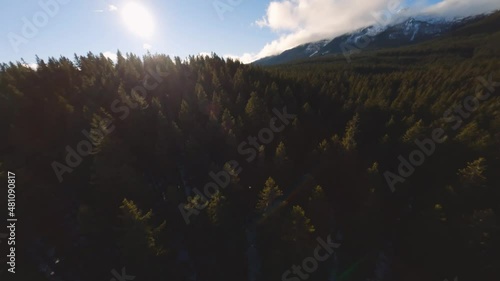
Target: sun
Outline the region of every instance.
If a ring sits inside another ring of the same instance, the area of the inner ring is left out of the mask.
[[[153,35],[154,31],[154,23],[152,15],[149,12],[144,6],[136,2],[129,2],[123,7],[122,12],[122,17],[125,23],[131,32],[137,35],[145,38],[149,38]]]

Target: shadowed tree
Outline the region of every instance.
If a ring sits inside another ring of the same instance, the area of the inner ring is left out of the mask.
[[[121,213],[120,217],[121,223],[120,231],[121,235],[118,241],[121,253],[120,257],[123,263],[131,266],[145,274],[149,270],[155,269],[154,263],[155,257],[164,255],[167,252],[160,242],[160,236],[166,226],[165,221],[155,228],[150,222],[152,218],[153,214],[151,210],[146,213],[140,210],[134,202],[130,200],[124,199],[120,207]],[[155,272],[149,272],[148,275],[155,275]]]
[[[224,209],[225,205],[226,198],[218,191],[217,193],[213,195],[207,207],[207,210],[209,218],[212,224],[216,225],[220,225],[224,221],[223,216],[227,214]]]
[[[260,193],[259,194],[259,199],[256,208],[259,212],[264,213],[268,211],[275,201],[275,200],[283,195],[283,193],[274,180],[270,176],[265,183],[264,187]]]
[[[306,217],[304,209],[298,205],[294,205],[291,210],[287,230],[285,234],[285,239],[294,242],[304,242],[310,239],[310,234],[315,232],[315,228],[312,224],[310,218]]]
[[[358,113],[356,113],[351,120],[347,123],[344,136],[342,140],[342,144],[343,148],[347,151],[351,151],[356,149],[357,145],[356,136],[357,138],[358,131],[359,117]]]
[[[459,174],[460,179],[464,184],[479,185],[485,182],[486,178],[484,175],[486,168],[486,159],[482,157],[472,162],[468,162],[466,167],[458,171],[458,176]]]
[[[276,149],[275,154],[274,160],[275,164],[280,165],[284,164],[284,162],[288,159],[286,151],[285,144],[281,141],[278,145]]]
[[[252,92],[248,101],[245,108],[245,112],[248,117],[253,123],[253,124],[258,125],[264,120],[266,113],[267,112],[264,100],[258,96],[256,92]]]

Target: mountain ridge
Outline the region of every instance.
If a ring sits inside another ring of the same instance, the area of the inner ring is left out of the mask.
[[[385,26],[377,24],[361,28],[330,39],[324,39],[299,45],[293,48],[286,50],[279,54],[262,58],[253,62],[251,64],[265,66],[277,65],[305,59],[327,55],[343,54],[348,61],[350,61],[350,56],[364,50],[372,50],[386,48],[392,48],[416,44],[438,38],[488,17],[498,11],[493,12],[466,17],[447,18],[443,17],[434,17],[427,15],[421,15],[405,17]]]

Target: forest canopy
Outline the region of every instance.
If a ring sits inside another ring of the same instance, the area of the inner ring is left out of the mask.
[[[14,169],[18,175],[21,230],[23,245],[22,262],[30,267],[21,274],[37,280],[45,280],[37,266],[51,248],[64,266],[53,270],[62,280],[109,280],[111,270],[124,268],[139,280],[156,280],[160,275],[170,280],[188,280],[194,274],[205,280],[242,280],[253,274],[262,280],[281,280],[284,272],[311,255],[320,240],[330,236],[340,245],[308,280],[323,280],[332,275],[337,280],[442,280],[459,276],[464,280],[496,280],[500,275],[500,162],[499,31],[475,26],[443,39],[409,47],[360,53],[348,64],[341,55],[264,68],[217,56],[195,56],[185,59],[159,54],[138,55],[118,53],[116,63],[100,53],[37,60],[36,69],[23,62],[1,64],[0,69],[1,178]],[[498,13],[482,22],[486,25],[498,24]],[[189,224],[186,220],[180,207],[189,214]]]

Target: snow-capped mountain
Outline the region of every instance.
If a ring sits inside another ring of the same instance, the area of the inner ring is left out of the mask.
[[[396,47],[414,44],[440,37],[467,24],[478,21],[487,15],[479,15],[471,17],[450,19],[421,15],[406,18],[385,26],[378,24],[370,26],[333,38],[305,44],[296,47],[285,51],[278,55],[263,58],[254,62],[254,64],[263,65],[271,65],[284,63],[296,60],[303,59],[331,54],[345,54],[354,53],[364,50],[370,50]]]
[[[307,44],[305,52],[310,57],[316,55],[319,51],[322,48],[332,40],[321,40],[319,41]]]

